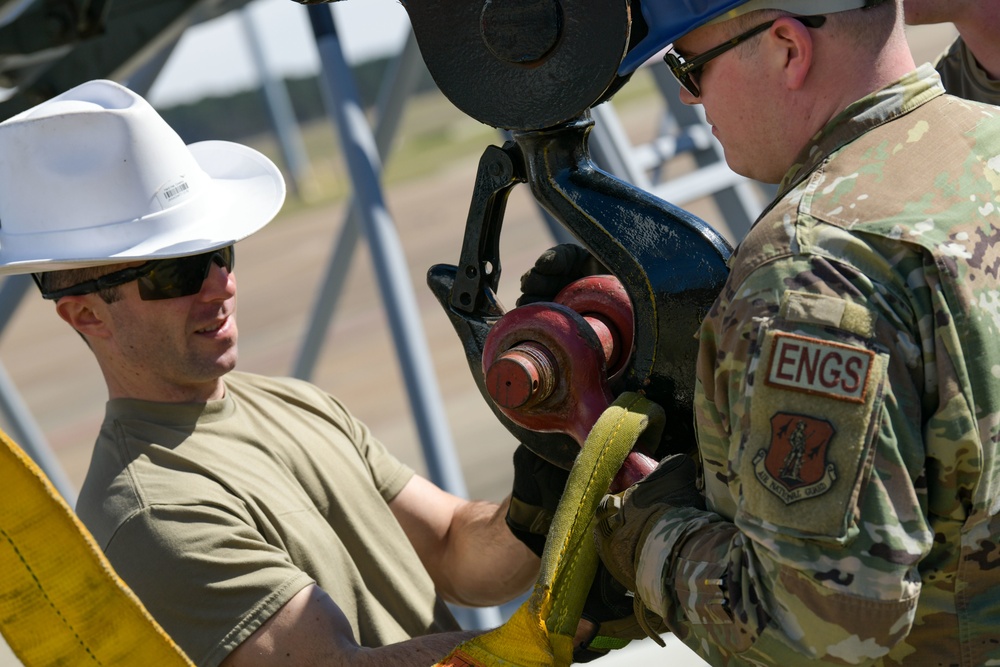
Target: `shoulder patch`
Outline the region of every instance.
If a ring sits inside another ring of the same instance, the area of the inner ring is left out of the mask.
[[[766,384],[774,387],[813,394],[855,403],[864,403],[875,354],[870,350],[788,333],[777,333],[773,341],[774,346],[765,375]]]
[[[779,497],[787,505],[797,501],[822,495],[830,490],[837,477],[835,465],[827,460],[827,448],[836,432],[833,425],[826,420],[803,415],[781,412],[771,417],[771,434],[769,446],[758,451],[753,461],[755,477],[770,491]]]
[[[873,445],[881,420],[888,355],[878,350],[869,350],[862,342],[853,347],[846,338],[824,339],[810,333],[784,330],[767,324],[758,333],[759,343],[751,363],[741,404],[749,418],[741,435],[738,459],[732,464],[740,484],[736,521],[744,529],[770,539],[773,532],[819,539],[846,540],[856,519],[856,508],[873,464]],[[844,335],[842,331],[830,333],[831,337]]]

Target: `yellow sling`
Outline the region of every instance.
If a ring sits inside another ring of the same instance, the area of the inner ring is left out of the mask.
[[[143,607],[138,599],[114,572],[94,540],[42,472],[22,450],[0,430],[0,590],[0,631],[19,660],[27,667],[47,667],[51,665],[155,665],[159,667],[177,667],[193,665]]]
[[[666,418],[660,407],[635,393],[624,393],[604,412],[591,431],[574,465],[548,534],[539,578],[528,600],[501,626],[460,645],[434,667],[562,667],[572,662],[573,639],[597,565],[597,557],[592,535],[591,523],[599,502],[608,489],[615,474],[634,445],[647,429],[657,438]]]

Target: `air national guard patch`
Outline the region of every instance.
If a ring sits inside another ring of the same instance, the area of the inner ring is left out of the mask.
[[[774,415],[771,420],[771,438],[769,447],[758,452],[754,460],[755,475],[760,482],[786,504],[821,495],[830,489],[837,476],[835,466],[827,460],[828,447],[835,433],[834,427],[827,421],[807,416],[782,412]]]
[[[886,353],[869,348],[866,338],[824,322],[814,330],[810,323],[779,318],[760,327],[757,357],[752,362],[752,376],[757,378],[744,397],[750,417],[746,440],[738,466],[741,492],[740,523],[787,531],[797,535],[845,537],[855,516],[854,509],[872,462],[872,444],[879,422],[887,362]]]

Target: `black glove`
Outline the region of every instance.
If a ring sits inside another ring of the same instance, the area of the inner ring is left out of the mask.
[[[506,523],[513,534],[538,556],[542,556],[547,534],[570,472],[549,462],[536,454],[522,443],[515,451],[513,458],[514,474],[510,505],[506,517]]]
[[[545,251],[536,261],[533,267],[522,275],[520,281],[522,295],[516,301],[517,306],[546,301],[552,301],[563,287],[583,277],[611,273],[587,249],[575,244],[568,243],[558,245]]]
[[[586,663],[603,656],[612,650],[622,648],[633,639],[644,639],[646,635],[634,616],[634,599],[620,582],[615,579],[600,561],[581,614],[582,620],[589,621],[593,628],[589,636],[575,638],[579,642],[574,646],[573,663]]]
[[[544,460],[522,443],[513,454],[514,479],[510,505],[505,522],[513,534],[541,558],[550,525],[570,472]],[[609,650],[623,646],[632,640],[646,637],[633,612],[634,600],[624,586],[615,579],[603,564],[599,563],[582,612],[582,618],[593,625],[593,631],[574,648],[574,662],[581,663],[590,661],[607,654]]]

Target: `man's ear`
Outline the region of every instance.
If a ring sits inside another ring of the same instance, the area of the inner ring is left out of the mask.
[[[108,338],[112,334],[107,322],[107,309],[102,306],[106,304],[95,294],[74,296],[66,296],[59,299],[56,305],[56,310],[59,316],[78,332],[86,337]],[[100,305],[94,303],[95,298],[99,301]]]
[[[775,57],[780,59],[777,64],[782,67],[782,73],[787,90],[800,90],[804,84],[813,65],[814,48],[813,35],[807,27],[799,21],[790,17],[782,17],[775,21],[769,32],[776,47]]]

